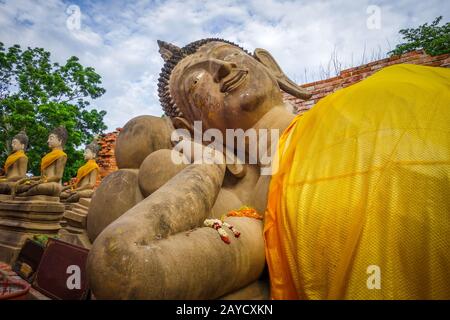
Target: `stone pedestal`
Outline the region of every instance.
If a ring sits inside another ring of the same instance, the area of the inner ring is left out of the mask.
[[[0,202],[3,201],[7,200],[11,200],[12,198],[12,196],[11,195],[1,194],[0,195]]]
[[[29,197],[16,197],[0,201],[0,260],[12,263],[16,258],[23,244],[27,238],[31,238],[37,234],[42,234],[50,236],[55,236],[61,228],[60,221],[64,212],[64,205],[60,203],[58,197],[40,196],[33,196]]]
[[[65,223],[64,227],[59,231],[59,235],[61,240],[89,249],[90,249],[92,245],[88,238],[86,229],[87,223],[87,216],[91,198],[81,198],[78,203],[71,204],[70,206],[66,205],[66,209],[63,219]]]

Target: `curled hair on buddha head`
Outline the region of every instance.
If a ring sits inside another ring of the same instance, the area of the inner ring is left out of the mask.
[[[23,130],[21,131],[12,138],[15,139],[19,141],[20,143],[24,145],[24,149],[27,149],[28,145],[29,139],[25,131]]]
[[[90,144],[86,145],[86,149],[87,149],[91,150],[94,155],[96,156],[100,148],[98,142],[98,140],[94,138],[94,139]]]
[[[254,56],[235,43],[219,38],[207,38],[196,41],[190,43],[184,47],[180,48],[172,44],[159,40],[157,41],[160,49],[159,51],[165,63],[161,71],[158,81],[158,96],[164,112],[166,115],[172,118],[177,117],[183,117],[183,114],[177,106],[170,94],[169,81],[172,71],[178,63],[186,57],[195,53],[202,46],[211,42],[221,42],[232,45],[242,50],[252,57]]]
[[[63,126],[59,126],[51,131],[50,134],[52,134],[56,135],[61,142],[62,145],[64,146],[67,141],[68,137],[68,133],[65,127]]]

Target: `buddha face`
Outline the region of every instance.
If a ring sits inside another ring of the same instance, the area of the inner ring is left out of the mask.
[[[87,148],[84,151],[84,158],[86,161],[91,160],[95,158],[95,155],[91,149]]]
[[[13,151],[17,151],[24,150],[24,144],[23,144],[17,139],[13,139],[11,144]]]
[[[170,93],[182,113],[189,122],[202,121],[203,128],[217,128],[223,132],[227,129],[234,129],[241,128],[245,130],[252,127],[271,107],[282,103],[282,96],[276,79],[266,67],[237,47],[221,42],[212,42],[203,46],[194,54],[190,55],[179,62],[172,72],[170,80]]]
[[[52,133],[52,134],[49,135],[47,143],[48,143],[49,148],[54,149],[62,146],[62,142],[60,138],[56,135]]]

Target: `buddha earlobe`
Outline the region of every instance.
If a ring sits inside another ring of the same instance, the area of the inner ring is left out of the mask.
[[[254,57],[261,63],[270,70],[277,80],[280,87],[283,91],[292,95],[298,98],[306,100],[310,98],[312,95],[309,91],[299,86],[287,77],[282,70],[271,54],[265,49],[257,48],[254,52]]]
[[[179,47],[161,40],[157,40],[157,41],[159,48],[159,52],[165,63],[166,62],[175,54],[181,52],[181,49]]]

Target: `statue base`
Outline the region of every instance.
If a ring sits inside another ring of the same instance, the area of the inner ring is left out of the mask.
[[[11,200],[12,198],[12,196],[10,195],[4,194],[0,194],[0,202],[3,201]]]
[[[32,196],[28,197],[15,197],[8,200],[2,200],[0,203],[0,260],[12,264],[15,260],[26,239],[38,234],[42,234],[50,236],[56,236],[61,228],[60,222],[64,212],[64,205],[61,204],[58,197],[40,196]]]
[[[81,198],[78,203],[74,203],[69,206],[66,203],[66,210],[64,214],[63,220],[65,221],[65,225],[63,227],[59,232],[60,239],[75,245],[90,249],[92,245],[88,237],[86,228],[87,224],[87,217],[91,198]]]

